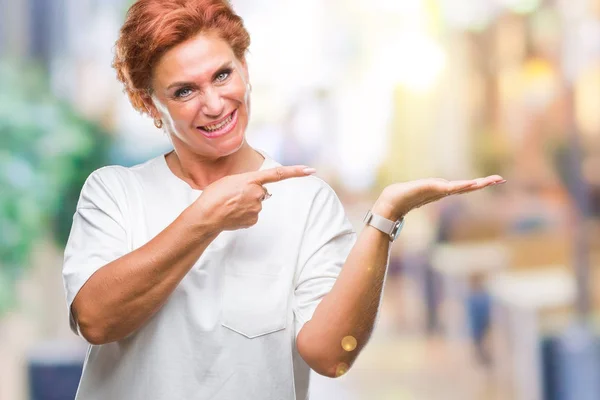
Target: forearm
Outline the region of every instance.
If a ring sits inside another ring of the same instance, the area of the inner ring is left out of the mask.
[[[365,346],[372,332],[380,304],[388,261],[390,245],[389,236],[370,226],[365,226],[348,257],[337,280],[332,289],[323,299],[317,308],[311,320],[305,324],[298,336],[299,351],[311,367],[319,373],[328,376],[337,376],[353,363],[361,349]],[[355,339],[357,347],[353,350],[351,346],[345,350],[342,346],[342,342],[345,337],[349,346]]]
[[[136,330],[157,312],[208,246],[219,235],[216,230],[190,223],[194,219],[186,218],[185,211],[176,220],[145,245],[104,266],[94,273],[75,297],[72,308],[82,334],[90,342],[96,344],[106,343],[122,339]]]
[[[352,364],[360,351],[366,344],[372,331],[380,303],[389,253],[389,237],[368,225],[360,235],[331,291],[327,294],[316,309],[312,319],[304,325],[298,335],[297,342],[298,351],[305,360],[315,371],[328,376],[337,376],[336,370],[343,364],[342,372]],[[493,175],[488,177],[471,180],[448,181],[443,179],[433,178],[393,184],[385,188],[373,207],[373,212],[391,220],[396,220],[411,210],[452,195],[472,192],[489,186],[506,182],[501,176]],[[355,337],[358,347],[347,350],[342,349],[342,340],[346,337]]]

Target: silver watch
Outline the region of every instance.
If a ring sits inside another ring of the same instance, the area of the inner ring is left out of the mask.
[[[363,220],[364,223],[370,225],[388,235],[391,242],[395,241],[399,235],[404,225],[404,218],[400,218],[398,221],[393,221],[376,214],[373,214],[370,209],[366,214]]]

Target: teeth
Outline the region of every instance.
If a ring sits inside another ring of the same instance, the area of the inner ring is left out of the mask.
[[[211,132],[217,130],[221,128],[230,122],[231,122],[233,113],[230,116],[223,121],[218,124],[205,126],[202,128],[205,129],[207,131]]]

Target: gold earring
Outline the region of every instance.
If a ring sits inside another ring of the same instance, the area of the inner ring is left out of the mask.
[[[154,118],[154,125],[159,129],[161,129],[163,125],[163,123],[161,119],[159,118]]]

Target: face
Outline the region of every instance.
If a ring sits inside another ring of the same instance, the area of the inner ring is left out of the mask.
[[[234,154],[243,144],[249,113],[249,92],[247,68],[245,62],[237,59],[228,43],[212,33],[199,35],[171,49],[159,60],[153,72],[152,95],[147,101],[147,105],[153,115],[162,119],[165,128],[170,135],[174,145],[178,151],[190,151],[199,156],[209,159],[214,159]]]

